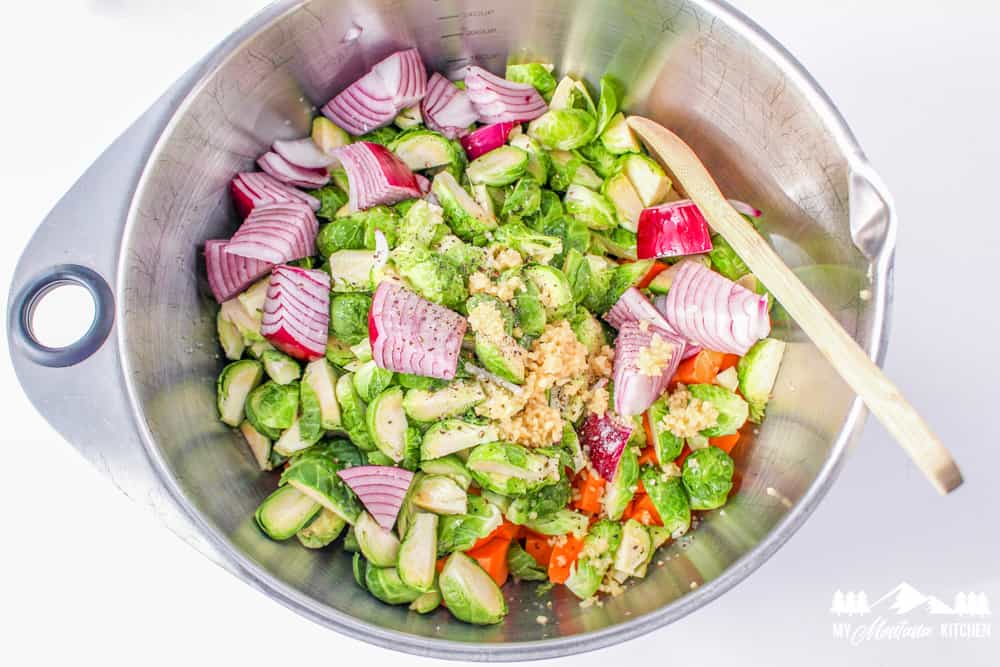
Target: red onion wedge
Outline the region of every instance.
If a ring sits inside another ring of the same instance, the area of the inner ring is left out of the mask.
[[[425,196],[431,191],[432,181],[425,176],[418,173],[414,173],[414,177],[418,186],[420,193]]]
[[[318,232],[318,223],[312,209],[300,202],[259,205],[252,210],[225,248],[225,253],[276,264],[292,261],[313,255],[315,251],[315,239]]]
[[[376,289],[369,315],[369,333],[373,359],[380,368],[401,372],[448,380],[455,378],[461,345],[468,324],[461,315],[421,297],[398,283],[383,281]]]
[[[637,415],[645,411],[665,390],[680,363],[686,344],[683,339],[669,332],[638,322],[626,322],[620,329],[615,342],[615,354],[613,372],[615,411],[622,415]]]
[[[641,259],[697,254],[707,252],[713,248],[708,224],[698,207],[691,200],[683,200],[643,209],[639,216],[637,232],[637,257]]]
[[[421,197],[421,190],[414,175],[399,158],[383,146],[368,142],[357,142],[338,149],[337,155],[348,176],[350,205],[353,210],[360,211],[382,204],[393,204],[403,200]]]
[[[257,161],[262,170],[280,181],[289,185],[307,188],[317,188],[327,184],[330,179],[329,173],[324,169],[308,169],[293,164],[277,153],[272,151],[262,155]]]
[[[467,70],[465,82],[469,98],[478,115],[478,120],[486,125],[505,122],[513,122],[517,123],[530,121],[544,114],[548,109],[546,102],[532,85],[512,82],[495,75],[477,66],[469,66]]]
[[[284,265],[279,265],[272,270],[263,311],[261,333],[276,347],[287,354],[301,360],[311,361],[324,356],[328,337],[330,276],[325,272]]]
[[[268,273],[273,265],[269,262],[243,257],[225,252],[228,241],[222,240],[209,240],[205,242],[204,252],[208,281],[216,301],[220,304],[234,297],[243,291],[255,281]]]
[[[724,353],[744,355],[757,340],[767,337],[770,331],[767,295],[759,295],[731,281],[696,262],[685,262],[679,270],[667,295],[656,299],[655,305],[675,330],[695,344]]]
[[[518,123],[508,122],[502,122],[480,128],[462,137],[460,142],[469,159],[473,160],[505,144],[511,132]]]
[[[367,465],[347,468],[338,472],[339,476],[358,497],[368,511],[383,529],[392,530],[414,475],[406,469],[390,466]]]
[[[732,207],[740,213],[747,216],[757,218],[762,216],[762,212],[758,209],[744,202],[733,199],[728,199],[729,202]]]
[[[662,315],[644,295],[635,286],[626,290],[615,304],[603,317],[612,327],[619,329],[627,322],[637,322],[645,320],[653,326],[670,332],[672,329]]]
[[[444,76],[435,71],[428,82],[426,95],[421,104],[421,112],[427,127],[440,133],[450,139],[455,139],[467,133],[469,127],[478,120],[478,115],[470,100],[466,91],[460,89]]]
[[[281,182],[268,174],[260,172],[245,172],[237,174],[231,183],[231,190],[235,205],[241,217],[246,217],[257,206],[266,204],[299,202],[306,203],[314,212],[320,208],[320,201],[314,197]]]
[[[329,101],[321,110],[323,115],[355,136],[362,135],[374,129],[390,124],[401,110],[414,105],[423,98],[427,90],[427,79],[426,70],[417,49],[409,49],[394,53],[378,63],[367,73]]]
[[[616,419],[614,415],[606,413],[602,416],[590,413],[579,430],[581,448],[588,456],[594,468],[602,478],[608,481],[612,481],[618,466],[621,456],[634,428],[631,423],[626,424]]]
[[[293,165],[307,169],[324,169],[336,163],[336,158],[331,154],[326,153],[315,143],[310,136],[295,140],[275,140],[271,149]]]

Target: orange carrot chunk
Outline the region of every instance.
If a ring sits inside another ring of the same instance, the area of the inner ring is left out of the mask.
[[[482,568],[488,573],[498,586],[503,586],[508,577],[507,553],[510,545],[510,540],[498,537],[465,552],[467,555],[477,561]]]
[[[694,384],[708,384],[713,382],[722,365],[724,354],[710,350],[704,349],[694,356],[682,362],[671,380],[671,384],[682,383],[687,385]]]
[[[548,567],[548,575],[551,582],[560,584],[565,583],[569,576],[571,567],[576,561],[583,547],[583,540],[572,535],[568,534],[564,543],[553,548]]]

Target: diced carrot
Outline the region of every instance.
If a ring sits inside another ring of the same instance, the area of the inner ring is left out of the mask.
[[[520,526],[505,520],[503,523],[486,536],[482,537],[473,545],[472,550],[494,539],[502,539],[509,542],[518,537],[520,532]]]
[[[525,551],[534,557],[534,558],[539,565],[547,568],[549,564],[553,550],[553,548],[546,536],[532,535],[528,535],[525,540]]]
[[[709,439],[710,444],[723,450],[728,454],[735,446],[740,438],[740,433],[738,432],[730,435],[714,437]]]
[[[711,384],[718,373],[725,355],[719,352],[703,349],[693,357],[682,362],[671,380],[671,384],[681,383],[686,384]]]
[[[720,372],[736,366],[741,358],[739,355],[729,354],[724,354],[720,366]]]
[[[479,488],[474,486],[470,486],[467,491],[468,494],[473,495],[477,495],[475,496],[481,495],[481,492]]]
[[[439,574],[443,569],[449,557],[445,556],[438,559],[436,563],[436,570]]]
[[[646,437],[646,441],[647,445],[653,445],[655,441],[648,412],[643,413],[642,421],[644,430]]]
[[[601,502],[604,492],[605,480],[598,475],[589,472],[584,470],[576,482],[577,498],[574,502],[575,508],[583,512],[591,514],[596,514],[600,512],[602,506]]]
[[[503,586],[508,577],[507,553],[510,545],[510,540],[505,539],[501,536],[493,539],[466,552],[467,555],[477,561],[482,568],[488,573],[498,586]]]
[[[675,459],[674,463],[679,467],[683,466],[684,461],[687,457],[693,451],[685,444],[680,455]]]
[[[642,450],[639,457],[638,462],[640,466],[649,464],[658,466],[659,462],[654,446],[649,446]]]
[[[629,509],[630,513],[622,517],[625,519],[634,519],[645,525],[652,525],[663,526],[662,521],[651,499],[648,495],[635,496]]]
[[[571,567],[576,561],[583,547],[583,540],[572,535],[568,534],[564,543],[553,548],[548,566],[548,575],[551,582],[559,584],[565,583],[569,576]]]
[[[670,267],[667,264],[659,262],[654,262],[653,264],[646,274],[636,285],[637,288],[642,289],[647,288],[654,278],[660,273]]]

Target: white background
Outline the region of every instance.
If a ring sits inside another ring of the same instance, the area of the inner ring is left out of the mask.
[[[1000,437],[998,426],[997,276],[1000,259],[1000,133],[997,110],[1000,106],[1000,5],[986,0],[853,0],[834,3],[746,0],[737,3],[799,57],[836,101],[895,195],[901,217],[896,295],[888,371],[940,432],[963,466],[967,484],[952,497],[939,499],[876,423],[870,423],[838,483],[808,524],[750,579],[711,605],[668,628],[620,646],[546,664],[607,665],[646,659],[686,665],[989,664],[1000,664],[1000,636],[991,640],[881,642],[852,647],[831,637],[830,595],[837,588],[880,594],[904,580],[947,601],[958,591],[984,591],[1000,612],[1000,507],[997,501]],[[120,495],[50,429],[20,392],[6,355],[0,355],[0,407],[7,473],[0,485],[3,585],[0,595],[0,650],[4,664],[96,663],[125,664],[446,664],[387,652],[340,636],[300,618],[210,564]],[[0,26],[0,62],[4,62],[0,126],[4,131],[0,175],[4,196],[0,283],[5,292],[15,260],[37,223],[93,159],[185,69],[266,2],[262,0],[62,0],[56,3],[9,3]],[[992,631],[1000,635],[999,612]]]

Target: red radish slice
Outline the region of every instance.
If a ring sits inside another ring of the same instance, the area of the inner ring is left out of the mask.
[[[358,497],[368,511],[382,528],[389,530],[393,528],[414,475],[406,469],[390,466],[367,465],[351,467],[338,472],[339,476]]]
[[[635,286],[626,290],[615,304],[603,317],[614,328],[619,329],[627,322],[633,321],[637,322],[644,320],[661,329],[673,331],[662,315],[644,295]]]
[[[455,139],[467,133],[469,127],[478,120],[478,114],[469,99],[467,92],[460,89],[445,77],[435,71],[428,82],[427,93],[421,104],[421,112],[427,127],[440,133],[450,139]]]
[[[421,190],[414,175],[399,158],[383,146],[368,142],[357,142],[338,149],[337,156],[347,174],[349,183],[349,200],[351,208],[357,212],[382,204],[393,204],[403,200],[421,197]]]
[[[273,151],[293,165],[307,169],[324,169],[336,163],[336,159],[333,155],[326,153],[317,146],[310,136],[295,140],[275,140],[272,146]]]
[[[315,254],[315,239],[318,232],[318,223],[312,209],[300,202],[281,203],[260,205],[253,209],[225,248],[225,253],[276,264],[293,261]]]
[[[477,66],[470,66],[467,70],[465,82],[469,98],[477,112],[479,121],[485,124],[508,122],[520,123],[532,120],[542,115],[548,110],[548,106],[535,88],[531,85],[512,82],[495,75]]]
[[[242,292],[255,281],[268,273],[274,264],[256,259],[247,258],[225,252],[225,249],[229,242],[224,240],[210,240],[205,242],[204,254],[209,285],[217,302],[221,304]]]
[[[398,283],[384,281],[377,287],[369,314],[369,329],[372,357],[379,367],[395,371],[449,380],[455,377],[461,345],[467,326],[467,320],[457,313],[423,298]]]
[[[318,199],[285,184],[268,174],[260,172],[246,172],[237,174],[230,185],[235,205],[241,217],[246,217],[257,206],[266,204],[300,202],[307,204],[314,211],[319,210],[320,204]]]
[[[274,151],[263,154],[257,161],[262,170],[282,182],[290,185],[308,188],[317,188],[329,183],[330,175],[325,169],[308,169],[293,164]]]
[[[708,224],[697,206],[691,200],[684,200],[644,209],[639,216],[637,232],[637,255],[639,259],[680,256],[707,252],[713,248]]]
[[[747,216],[757,218],[762,216],[762,212],[758,209],[744,202],[738,200],[728,199],[731,206],[740,213]]]
[[[606,412],[602,417],[592,413],[587,416],[579,432],[581,448],[588,456],[594,468],[602,478],[608,481],[612,481],[619,464],[620,459],[633,430],[633,425],[622,423],[611,414]]]
[[[767,295],[759,295],[731,281],[696,262],[685,262],[679,269],[668,294],[657,299],[655,305],[675,330],[694,343],[723,353],[744,355],[756,341],[766,337],[770,331]]]
[[[632,321],[623,324],[616,339],[613,372],[615,411],[619,414],[629,416],[643,413],[666,389],[667,385],[680,363],[686,344],[684,340],[674,334],[652,326]],[[646,374],[650,369],[638,364],[643,353],[658,341],[668,344],[670,356],[662,361],[659,372],[654,375]]]
[[[328,102],[321,110],[322,114],[353,135],[358,136],[391,123],[400,111],[417,103],[423,98],[427,90],[427,77],[424,65],[417,49],[410,49],[394,53],[378,63],[367,73]]]
[[[480,128],[462,137],[460,142],[470,161],[506,144],[510,133],[517,124],[512,122],[502,122]]]
[[[326,272],[284,265],[273,268],[267,292],[262,319],[261,333],[276,347],[287,354],[301,360],[311,361],[324,356],[328,337],[330,276]]]

